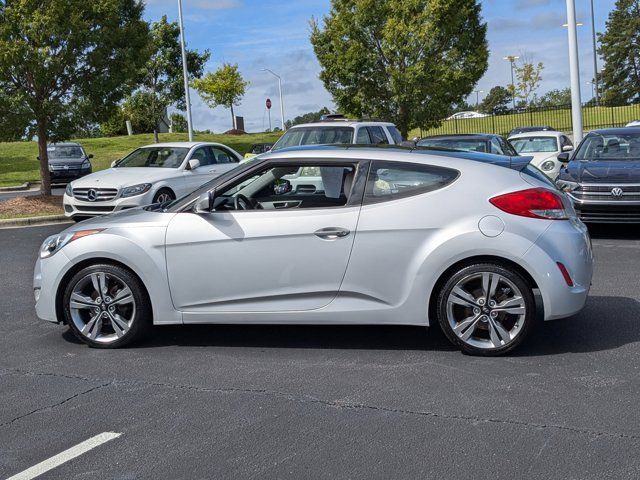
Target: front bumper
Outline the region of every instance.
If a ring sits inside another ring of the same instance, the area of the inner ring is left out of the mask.
[[[92,173],[92,168],[90,167],[84,169],[50,170],[50,178],[52,183],[67,183]]]
[[[150,191],[144,194],[136,196],[123,198],[117,197],[115,199],[106,201],[84,201],[70,196],[65,193],[63,197],[64,216],[71,218],[76,217],[87,217],[105,215],[115,212],[147,205],[152,204],[154,192]]]
[[[33,279],[33,289],[35,300],[35,307],[38,318],[51,322],[62,322],[63,318],[57,318],[56,309],[56,287],[59,283],[70,262],[67,256],[61,250],[51,257],[44,259],[38,258],[35,265]]]

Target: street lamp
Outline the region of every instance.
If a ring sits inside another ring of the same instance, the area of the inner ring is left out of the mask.
[[[476,96],[476,111],[479,107],[479,94],[485,92],[482,90],[475,90]]]
[[[519,56],[509,55],[502,58],[510,62],[511,71],[511,75],[512,97],[512,102],[513,108],[515,111],[515,94],[514,73],[514,64],[516,60],[520,58]]]
[[[566,0],[567,14],[569,57],[570,74],[571,82],[572,109],[573,141],[576,145],[582,140],[583,134],[580,85],[579,56],[578,55],[577,30],[575,4],[575,0]]]
[[[190,96],[189,82],[187,66],[187,61],[184,30],[182,6],[182,0],[178,0],[180,34],[182,62],[184,86],[185,90],[185,98],[187,115],[188,133],[189,142],[193,141],[193,131],[191,107]]]
[[[262,71],[266,71],[274,76],[278,79],[279,95],[280,101],[281,121],[282,127],[282,131],[285,131],[284,110],[283,102],[282,87],[282,82],[281,77],[268,68],[263,68]]]
[[[588,81],[587,80],[586,85],[591,85],[592,97],[593,100],[595,97],[594,88],[595,82]]]

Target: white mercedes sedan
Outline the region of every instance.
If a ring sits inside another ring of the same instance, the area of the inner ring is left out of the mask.
[[[154,144],[139,148],[122,159],[112,163],[111,168],[91,174],[68,184],[63,199],[65,216],[78,220],[140,206],[171,201],[190,192],[212,179],[234,168],[243,160],[240,154],[225,145],[214,143],[192,142],[175,142]]]
[[[571,316],[583,309],[591,283],[592,253],[587,229],[576,217],[570,200],[536,169],[528,164],[523,172],[428,151],[347,147],[315,147],[283,150],[258,156],[174,202],[133,209],[83,222],[45,240],[36,263],[33,284],[37,315],[44,320],[66,324],[82,341],[94,347],[116,348],[144,338],[150,324],[379,324],[439,326],[453,344],[469,354],[492,355],[507,353],[524,341],[540,319],[549,320]],[[323,181],[312,188],[294,189],[289,178],[299,178],[302,168]]]
[[[546,174],[550,178],[554,180],[558,177],[562,163],[557,159],[558,155],[564,152],[569,152],[574,149],[573,144],[569,138],[564,133],[556,131],[535,131],[512,135],[508,139],[519,155],[533,156],[531,163]]]

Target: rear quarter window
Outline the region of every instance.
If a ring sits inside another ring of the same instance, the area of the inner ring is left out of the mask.
[[[442,167],[404,162],[394,162],[374,161],[370,168],[365,191],[364,203],[369,204],[383,202],[422,194],[440,189],[452,183],[458,178],[459,174],[457,170]]]

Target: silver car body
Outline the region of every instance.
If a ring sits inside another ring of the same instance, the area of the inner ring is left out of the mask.
[[[350,160],[358,165],[354,187],[365,177],[370,160],[424,164],[459,170],[459,177],[445,188],[414,196],[362,206],[361,202],[338,208],[323,208],[195,213],[189,209],[176,213],[135,209],[89,220],[71,228],[67,232],[100,228],[104,231],[70,242],[54,255],[37,261],[34,276],[37,316],[52,323],[62,319],[60,294],[71,274],[81,266],[105,260],[125,265],[141,279],[150,295],[154,324],[225,323],[318,324],[384,324],[429,325],[429,303],[439,278],[454,264],[469,258],[497,258],[518,266],[539,286],[546,320],[571,316],[583,307],[591,284],[592,256],[587,230],[579,220],[543,220],[510,215],[494,207],[488,199],[507,192],[549,185],[521,172],[473,161],[394,149],[354,148],[322,148],[279,152],[263,155],[243,168],[253,168],[273,162]],[[331,226],[349,230],[352,234],[327,242],[313,233]],[[569,288],[555,262],[562,262],[571,274],[575,285]]]
[[[241,155],[225,145],[205,142],[169,142],[149,145],[141,148],[151,148],[164,147],[190,149],[182,162],[177,168],[130,167],[124,168],[111,168],[96,172],[74,181],[69,185],[75,196],[70,196],[67,190],[63,197],[63,204],[66,217],[82,217],[104,215],[126,209],[151,204],[160,189],[169,189],[176,198],[187,194],[203,184],[237,166],[243,159]],[[234,162],[211,165],[201,165],[195,169],[188,169],[189,161],[195,158],[200,150],[210,147],[217,148],[226,153]],[[124,188],[146,183],[153,185],[148,191],[140,195],[123,197],[121,192]],[[93,197],[88,195],[90,191],[94,192]]]

